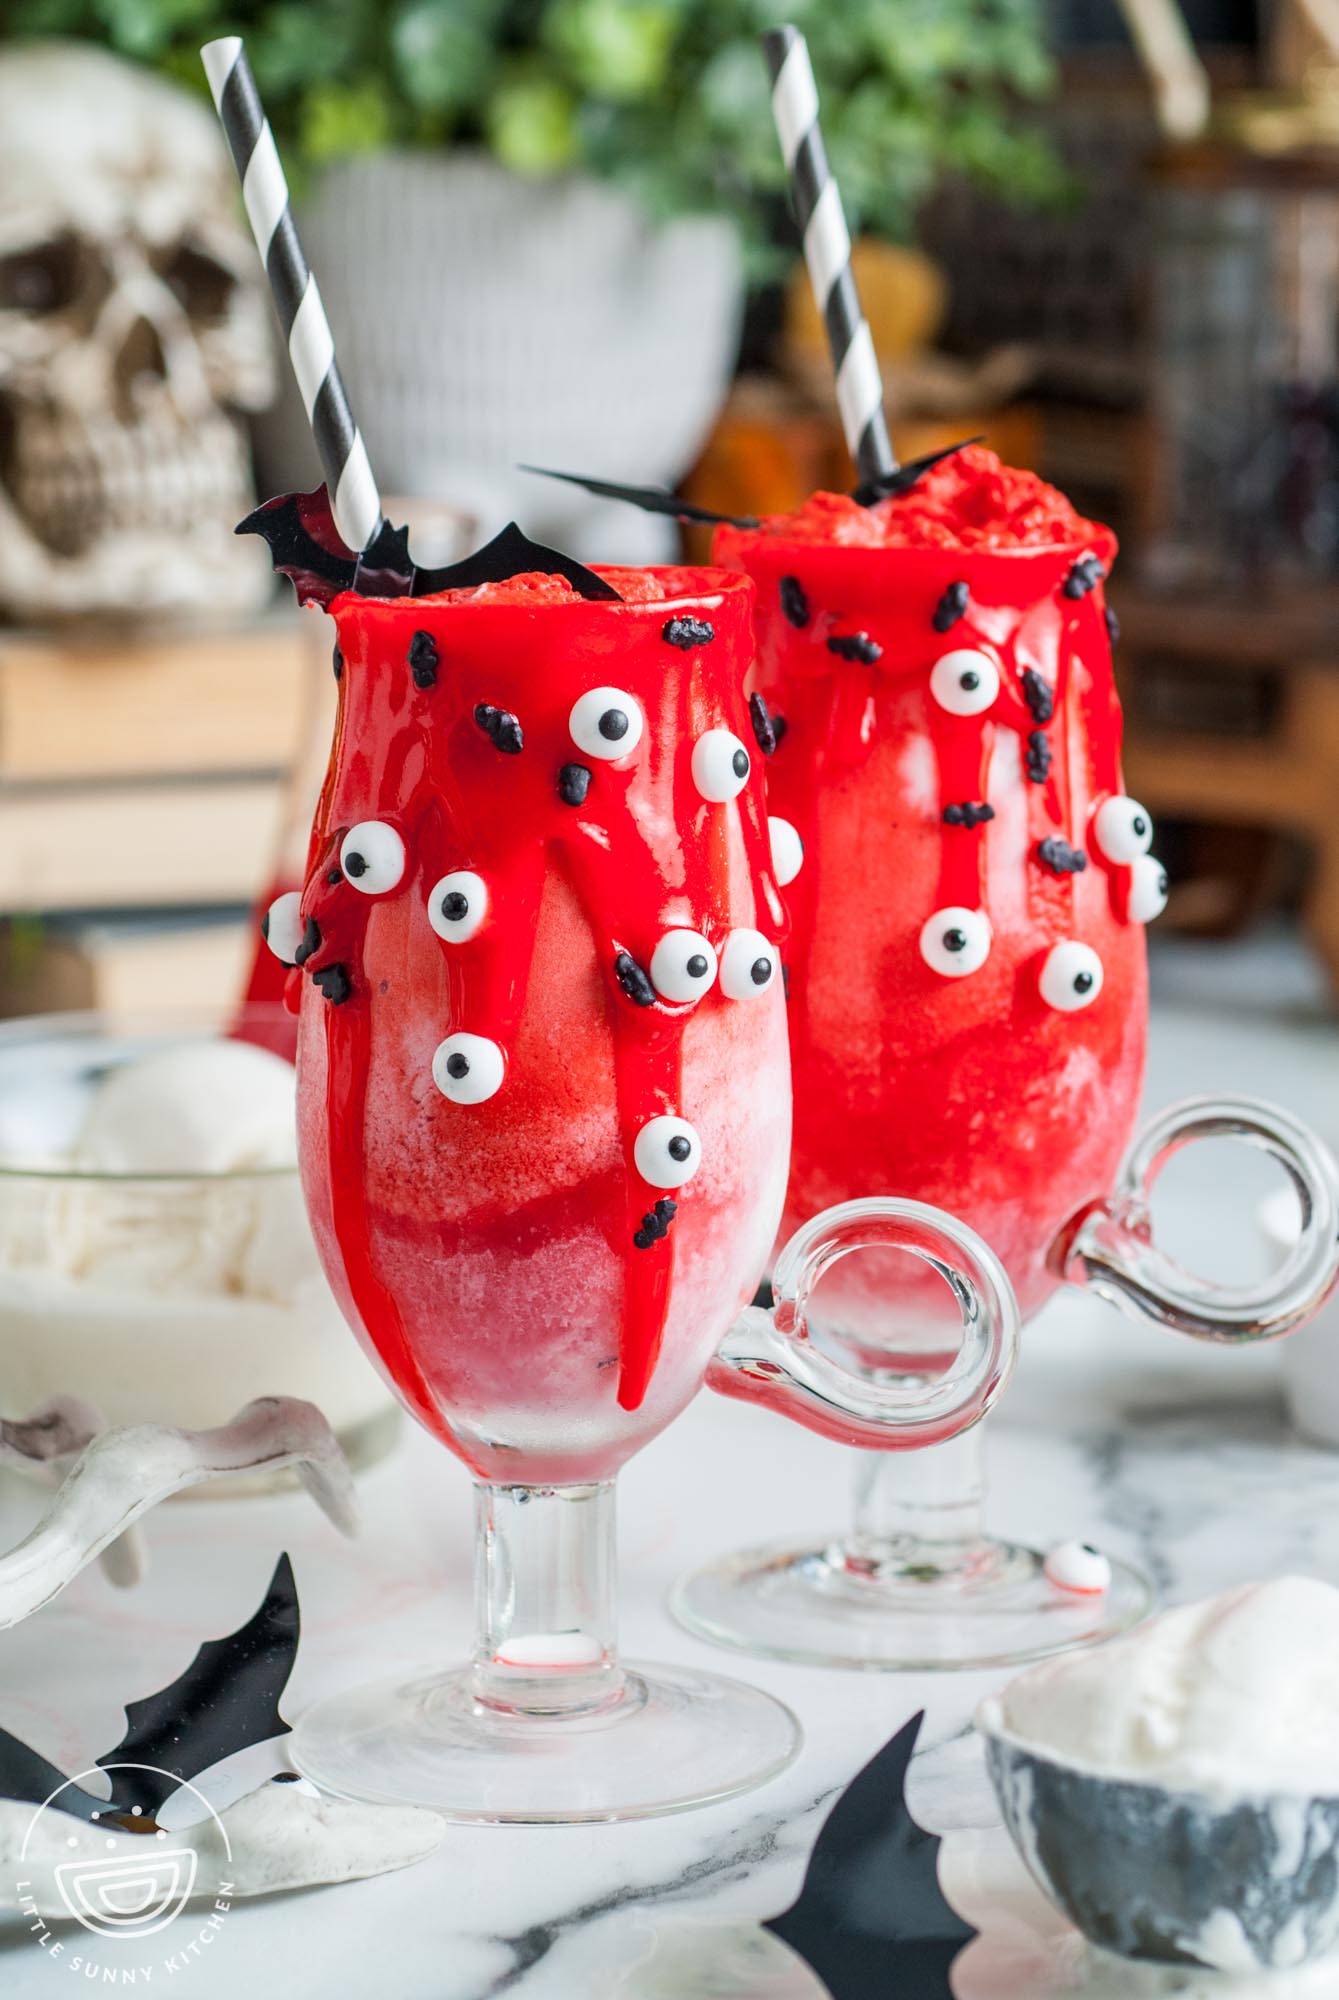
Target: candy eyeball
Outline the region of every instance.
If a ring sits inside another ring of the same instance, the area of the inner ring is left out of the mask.
[[[983,912],[960,906],[948,906],[933,913],[922,927],[919,940],[921,955],[930,969],[943,976],[953,978],[963,977],[978,971],[988,958],[992,942],[992,931],[989,921]]]
[[[998,696],[1000,685],[999,669],[987,654],[975,649],[957,649],[940,656],[930,675],[930,691],[935,701],[948,712],[960,716],[979,715],[991,707]]]
[[[1142,854],[1132,863],[1128,895],[1128,914],[1132,921],[1144,924],[1151,922],[1163,912],[1168,899],[1168,878],[1164,866],[1152,854]]]
[[[487,887],[480,875],[468,870],[458,870],[443,876],[429,891],[427,902],[429,921],[435,933],[446,942],[461,943],[474,936],[487,916],[489,901]]]
[[[775,981],[778,969],[778,953],[761,932],[753,929],[737,929],[727,938],[720,960],[720,983],[723,994],[729,999],[739,1001],[757,998],[767,991]]]
[[[644,717],[641,707],[630,694],[611,686],[589,690],[576,701],[569,714],[569,729],[572,740],[584,755],[606,761],[617,760],[631,753],[640,741],[644,730]]]
[[[691,771],[694,784],[703,798],[711,802],[722,803],[732,800],[741,792],[750,774],[751,760],[743,743],[728,729],[715,728],[703,733],[694,746],[691,762]]]
[[[1043,1560],[1043,1572],[1047,1580],[1057,1589],[1079,1596],[1098,1596],[1106,1593],[1111,1586],[1112,1572],[1110,1560],[1091,1544],[1067,1541],[1051,1549]]]
[[[650,1186],[667,1189],[678,1188],[690,1180],[701,1164],[701,1143],[696,1131],[688,1122],[677,1116],[666,1114],[651,1119],[639,1130],[634,1143],[634,1160],[638,1173]]]
[[[262,933],[269,948],[284,965],[293,966],[303,938],[304,926],[300,911],[301,895],[297,890],[283,893],[271,903],[262,923]]]
[[[1093,821],[1093,840],[1104,859],[1115,864],[1130,864],[1149,850],[1153,836],[1152,817],[1139,802],[1126,795],[1114,795],[1107,798],[1098,810]]]
[[[1078,1011],[1090,1005],[1101,993],[1104,977],[1103,966],[1098,954],[1089,946],[1075,940],[1068,940],[1054,946],[1046,957],[1040,975],[1041,997],[1047,1006],[1062,1012]]]
[[[794,826],[787,820],[778,816],[769,816],[768,827],[772,867],[778,886],[785,888],[799,875],[804,859],[803,844]]]
[[[676,929],[663,934],[650,959],[649,973],[653,984],[661,998],[673,1002],[691,1002],[710,990],[717,976],[717,961],[714,949],[704,936],[688,929]]]
[[[439,1045],[432,1059],[432,1074],[434,1082],[443,1095],[456,1104],[471,1105],[484,1102],[496,1093],[504,1080],[505,1056],[500,1046],[492,1040],[465,1032],[457,1032],[446,1037]]]
[[[403,839],[395,829],[384,822],[369,821],[358,823],[345,834],[340,847],[340,865],[345,878],[364,895],[384,894],[398,886],[405,872],[406,854]]]

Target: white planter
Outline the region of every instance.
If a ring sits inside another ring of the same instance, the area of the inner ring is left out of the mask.
[[[487,532],[515,514],[537,539],[561,539],[575,554],[648,561],[664,546],[664,524],[515,471],[522,461],[638,482],[672,482],[692,463],[719,408],[735,362],[744,290],[737,244],[729,224],[705,217],[652,226],[633,202],[608,184],[576,176],[538,182],[520,179],[478,153],[376,155],[343,163],[324,176],[298,221],[326,303],[349,392],[383,492],[444,499],[474,512]],[[290,395],[262,447],[267,487],[315,482],[315,463],[296,398]]]

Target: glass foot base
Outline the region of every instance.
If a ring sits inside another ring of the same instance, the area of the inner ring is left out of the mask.
[[[714,1644],[789,1662],[872,1671],[903,1671],[1010,1666],[1108,1639],[1137,1621],[1149,1607],[1152,1592],[1140,1573],[1113,1560],[1111,1588],[1100,1597],[1079,1597],[1059,1591],[1043,1577],[1041,1555],[1022,1546],[986,1540],[956,1554],[952,1565],[877,1558],[835,1541],[820,1547],[773,1546],[733,1554],[679,1581],[670,1599],[671,1614],[691,1633]]]
[[[796,1756],[803,1736],[790,1710],[767,1695],[732,1679],[684,1668],[626,1668],[622,1690],[586,1713],[558,1717],[496,1709],[478,1702],[468,1670],[368,1685],[318,1702],[299,1722],[289,1742],[297,1769],[325,1791],[370,1802],[430,1807],[455,1820],[500,1823],[581,1823],[641,1818],[684,1810],[745,1792],[781,1772]]]

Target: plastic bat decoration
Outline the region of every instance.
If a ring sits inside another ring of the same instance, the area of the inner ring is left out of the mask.
[[[962,1949],[978,1934],[951,1909],[940,1890],[936,1868],[940,1840],[920,1827],[911,1816],[905,1800],[905,1779],[925,1715],[916,1715],[852,1780],[826,1819],[810,1859],[800,1894],[792,1908],[763,1926],[790,1946],[818,1975],[833,2000],[952,2000],[949,1970]]]
[[[728,524],[745,530],[760,526],[757,516],[736,516],[719,513],[687,501],[663,488],[627,485],[554,469],[522,464],[519,470],[575,485],[596,496],[628,502],[646,512],[668,516],[687,523],[710,525]]]
[[[925,455],[896,468],[891,472],[854,489],[851,497],[861,506],[869,507],[886,498],[898,496],[912,489],[923,475],[937,464],[974,444],[983,443],[983,434],[978,435]]]
[[[687,501],[662,488],[628,485],[553,469],[522,464],[520,470],[573,484],[595,495],[620,500],[651,513],[670,516],[682,522],[705,525],[728,525],[745,530],[760,527],[759,517],[719,513]],[[937,463],[982,440],[979,435],[930,453],[854,490],[851,497],[860,505],[869,507],[880,500],[907,492]]]
[[[563,575],[583,598],[616,600],[619,594],[604,580],[570,557],[530,541],[513,522],[479,551],[455,564],[433,569],[417,568],[408,551],[408,531],[384,522],[375,540],[359,556],[348,549],[338,534],[324,485],[309,493],[289,494],[263,503],[237,525],[237,534],[256,533],[269,545],[273,569],[290,577],[300,602],[327,606],[338,593],[350,590],[369,597],[423,596],[447,589],[469,588],[528,572]]]
[[[109,1770],[112,1805],[66,1782],[61,1772],[16,1738],[0,1730],[0,1797],[41,1804],[64,1785],[53,1805],[84,1820],[126,1810],[133,1799],[149,1822],[182,1781],[192,1779],[238,1750],[289,1733],[278,1707],[295,1662],[300,1626],[299,1608],[291,1563],[286,1553],[279,1560],[263,1603],[248,1622],[225,1638],[204,1642],[183,1674],[167,1688],[126,1706],[127,1730],[118,1745],[96,1760],[100,1768],[126,1762],[154,1766],[155,1770]]]

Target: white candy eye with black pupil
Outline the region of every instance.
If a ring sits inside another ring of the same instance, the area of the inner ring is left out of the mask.
[[[993,705],[999,693],[1000,679],[997,665],[986,653],[972,649],[957,649],[939,657],[930,675],[930,694],[942,709],[955,715],[970,716],[982,713]]]
[[[280,895],[269,906],[262,928],[266,943],[273,954],[285,965],[292,966],[296,963],[296,955],[302,941],[304,928],[300,910],[301,896],[299,891],[293,890]]]
[[[703,798],[714,803],[728,802],[738,796],[748,779],[751,767],[749,755],[743,743],[728,729],[718,728],[706,731],[697,741],[692,752],[691,769],[694,785]]]
[[[777,815],[770,815],[768,821],[769,845],[773,871],[778,887],[787,887],[799,874],[804,862],[804,849],[800,836],[791,822]]]
[[[1043,964],[1039,980],[1041,996],[1046,1005],[1060,1012],[1078,1011],[1092,1004],[1101,992],[1104,978],[1102,963],[1097,953],[1089,946],[1077,940],[1067,940],[1052,947]]]
[[[717,976],[717,961],[714,949],[704,936],[687,929],[677,929],[664,933],[652,954],[649,969],[652,984],[663,999],[673,1002],[691,1002],[710,990]]]
[[[1084,1596],[1098,1596],[1109,1590],[1112,1580],[1111,1562],[1101,1551],[1088,1543],[1068,1542],[1053,1547],[1044,1558],[1043,1573],[1056,1589]]]
[[[505,1075],[505,1057],[500,1045],[486,1038],[463,1032],[457,1032],[445,1038],[439,1045],[432,1059],[433,1082],[447,1099],[461,1105],[475,1105],[486,1101],[499,1091]]]
[[[383,894],[397,887],[404,876],[406,857],[403,839],[395,829],[383,822],[370,821],[357,824],[346,833],[340,846],[340,867],[346,879],[363,894],[373,895]]]
[[[488,912],[488,891],[483,879],[473,871],[457,870],[441,878],[429,892],[427,902],[429,921],[436,934],[446,942],[461,943],[474,936]]]
[[[570,711],[569,732],[576,747],[586,756],[613,762],[630,754],[640,742],[644,728],[644,717],[640,706],[630,694],[611,686],[591,689],[579,698]]]
[[[923,926],[919,938],[920,952],[927,965],[941,976],[952,978],[965,977],[979,970],[989,956],[992,940],[991,925],[983,912],[960,906],[948,906],[933,913]]]
[[[1169,886],[1166,869],[1151,853],[1137,856],[1132,864],[1128,895],[1128,914],[1131,921],[1143,924],[1151,922],[1159,916],[1166,907]]]
[[[701,1143],[695,1130],[688,1122],[676,1116],[667,1114],[650,1119],[638,1132],[634,1145],[634,1161],[638,1172],[650,1186],[668,1189],[680,1187],[693,1177],[701,1163]]]
[[[751,929],[738,929],[729,934],[720,958],[720,982],[722,993],[731,1000],[741,1001],[760,997],[775,981],[777,970],[777,953],[762,933]]]
[[[1149,850],[1153,836],[1152,816],[1138,801],[1126,795],[1113,795],[1104,801],[1093,819],[1093,837],[1098,850],[1107,861],[1117,864],[1130,864]]]

